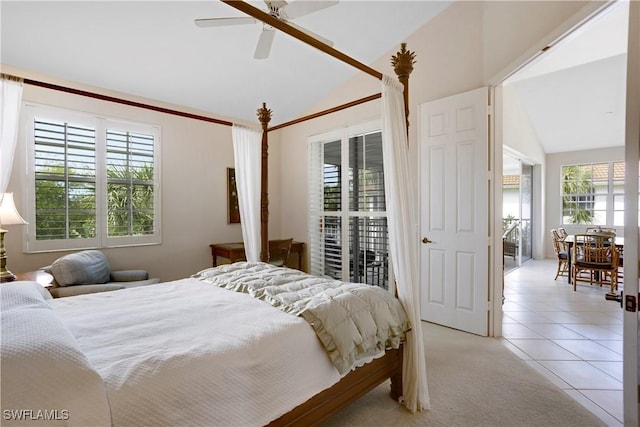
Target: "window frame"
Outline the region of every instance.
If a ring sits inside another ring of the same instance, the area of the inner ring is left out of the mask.
[[[26,177],[24,185],[24,194],[28,195],[25,208],[26,218],[29,224],[24,229],[24,252],[28,253],[97,248],[105,248],[161,244],[161,193],[160,189],[161,177],[161,127],[157,125],[131,121],[69,109],[33,103],[22,103],[21,126],[24,130],[26,170]],[[93,238],[36,240],[35,149],[34,119],[58,121],[95,128],[95,160],[96,236]],[[154,219],[153,234],[140,236],[129,236],[109,237],[107,219],[108,210],[107,195],[107,129],[118,131],[132,132],[152,135],[154,139],[153,163],[154,167],[153,190],[154,204],[153,211]]]
[[[597,225],[609,227],[619,227],[625,224],[615,224],[615,197],[625,193],[616,192],[615,183],[616,183],[614,166],[617,162],[624,164],[624,160],[610,160],[606,161],[598,161],[568,164],[564,164],[560,166],[560,222],[563,226],[590,225]],[[606,192],[598,192],[595,183],[599,181],[593,179],[593,175],[590,179],[591,185],[594,191],[588,194],[584,193],[570,195],[577,197],[583,202],[591,205],[590,211],[594,214],[594,221],[588,223],[573,223],[565,222],[564,199],[565,195],[564,190],[564,167],[579,167],[590,166],[593,171],[594,165],[607,164],[607,177]],[[597,208],[598,203],[597,199],[604,196],[605,204],[604,209]],[[597,219],[597,212],[604,212],[605,219],[604,223],[600,223]]]

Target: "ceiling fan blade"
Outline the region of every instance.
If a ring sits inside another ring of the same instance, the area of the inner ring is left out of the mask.
[[[291,19],[306,15],[335,5],[339,3],[339,1],[306,1],[298,0],[287,5],[283,10],[287,17]]]
[[[268,29],[264,28],[259,38],[254,55],[254,59],[265,59],[269,56],[275,33],[275,29]]]
[[[329,46],[333,46],[333,42],[332,41],[321,36],[311,31],[292,22],[287,20],[287,24],[312,37],[325,44]]]
[[[252,24],[256,22],[255,18],[247,17],[232,17],[230,18],[220,18],[198,19],[194,20],[195,25],[199,27],[211,27],[226,26],[235,25]]]

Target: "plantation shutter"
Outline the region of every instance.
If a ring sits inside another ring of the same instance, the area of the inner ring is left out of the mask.
[[[342,204],[341,161],[341,140],[324,143],[313,143],[310,147],[310,186],[309,190],[310,222],[309,247],[310,253],[310,273],[318,275],[324,275],[340,279],[342,274],[342,232],[340,212]]]
[[[137,236],[154,235],[154,135],[107,129],[106,134],[107,209],[107,227],[108,237]]]
[[[348,132],[341,132],[342,138],[329,135],[310,144],[309,231],[310,273],[318,275],[330,276],[335,279],[375,285],[388,288],[389,279],[388,256],[388,234],[385,204],[381,132],[355,132],[348,138]]]
[[[33,104],[25,104],[22,116],[28,125],[25,129],[27,167],[28,205],[26,216],[28,222],[25,251],[49,251],[154,244],[160,243],[160,198],[159,183],[161,144],[161,128],[153,125],[116,120],[75,111]]]
[[[35,119],[34,124],[34,161],[35,183],[35,240],[73,239],[96,238],[96,133],[95,128],[72,124],[63,121],[43,120]]]

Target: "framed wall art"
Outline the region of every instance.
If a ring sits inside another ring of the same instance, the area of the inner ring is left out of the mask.
[[[235,168],[227,168],[227,179],[228,201],[228,223],[232,224],[241,222],[240,217],[239,204],[238,197],[235,174]]]

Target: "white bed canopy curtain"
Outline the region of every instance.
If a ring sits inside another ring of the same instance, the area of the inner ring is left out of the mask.
[[[234,124],[232,128],[235,172],[242,231],[246,257],[248,261],[260,261],[261,237],[260,206],[261,188],[261,140],[262,136],[259,131],[243,126]]]
[[[23,81],[20,79],[2,74],[0,80],[0,149],[0,193],[6,192],[11,173],[16,144],[17,144],[17,132],[19,120],[19,114],[23,88]]]
[[[403,94],[403,85],[395,79],[385,75],[382,79],[382,137],[385,193],[389,232],[390,258],[396,278],[398,298],[405,309],[413,328],[407,335],[407,341],[404,348],[403,371],[403,393],[406,407],[413,412],[430,408],[425,356],[420,314],[418,247],[416,212],[414,202],[416,193],[409,172],[409,152]]]

